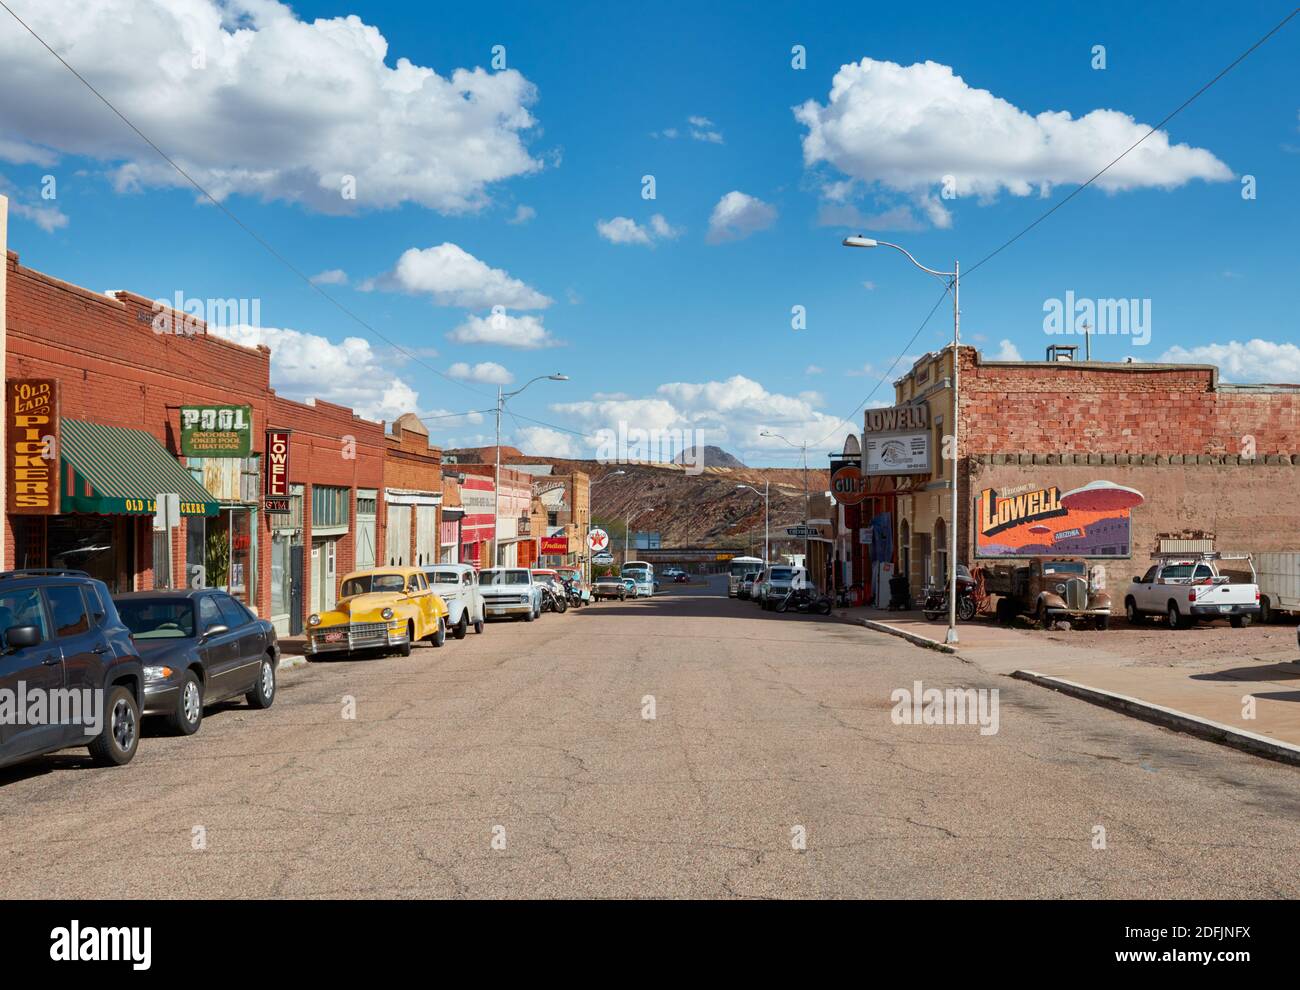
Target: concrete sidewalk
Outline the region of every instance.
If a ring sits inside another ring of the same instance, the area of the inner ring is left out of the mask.
[[[1300,751],[1300,649],[1290,653],[1287,659],[1239,657],[1232,659],[1186,656],[1158,663],[1125,650],[1126,629],[1102,631],[1080,629],[1064,634],[1005,627],[983,618],[971,623],[959,623],[956,655],[993,673],[1033,672],[1038,682],[1101,704],[1107,702],[1089,692],[1112,696],[1114,708],[1136,715],[1134,702],[1151,706],[1152,720],[1199,734],[1197,723],[1209,722],[1228,731],[1276,741]],[[852,621],[881,624],[908,638],[923,637],[942,646],[947,628],[946,621],[927,621],[920,612],[890,612],[868,608],[839,610],[835,613]],[[1185,726],[1160,714],[1163,710],[1190,716]],[[1071,692],[1071,684],[1086,690]]]

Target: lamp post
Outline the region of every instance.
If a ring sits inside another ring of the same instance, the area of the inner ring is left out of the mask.
[[[505,400],[518,395],[535,382],[541,380],[568,381],[568,376],[558,373],[557,374],[538,376],[530,380],[518,389],[504,394],[499,385],[495,414],[495,433],[496,437],[495,456],[495,464],[492,567],[499,566],[499,509],[501,461],[500,457],[501,435],[501,419]]]
[[[810,500],[808,484],[807,441],[797,444],[782,435],[765,430],[760,432],[761,436],[781,439],[791,446],[802,450],[805,497],[805,509],[803,526],[805,533],[804,540],[805,544],[804,565],[806,570],[810,564],[810,541],[807,534],[810,511]]]
[[[603,476],[597,479],[589,484],[589,529],[591,516],[590,507],[590,490],[599,484],[607,480],[611,477],[621,476],[627,473],[624,469],[620,469]],[[586,554],[587,572],[586,579],[589,586],[592,580],[591,573],[591,551],[589,546]],[[583,539],[586,540],[586,534],[583,534]]]
[[[736,486],[737,490],[747,489],[752,491],[757,495],[761,495],[764,500],[764,563],[765,567],[770,561],[769,552],[769,492],[770,482],[765,480],[765,488],[761,493],[753,486],[742,484]]]
[[[934,270],[919,263],[907,250],[896,244],[860,236],[850,236],[842,241],[843,246],[866,248],[881,246],[892,248],[905,255],[914,266],[927,273],[943,279],[951,279],[953,299],[952,390],[951,424],[952,448],[951,486],[952,490],[951,525],[949,529],[949,625],[946,638],[948,644],[958,644],[956,624],[956,600],[957,532],[960,518],[958,496],[958,438],[959,352],[960,334],[959,283],[960,263],[955,261],[952,273]]]

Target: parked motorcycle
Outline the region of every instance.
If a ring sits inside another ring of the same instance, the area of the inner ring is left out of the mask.
[[[792,609],[799,612],[829,615],[832,610],[832,599],[827,595],[819,594],[809,589],[791,589],[775,603],[776,611],[783,613]]]
[[[960,621],[972,622],[978,611],[977,582],[964,565],[959,565],[957,575],[957,616]],[[932,621],[949,614],[948,584],[938,586],[934,585],[927,587],[923,611],[925,618]]]
[[[557,594],[549,584],[543,584],[542,589],[542,611],[546,612],[565,613],[569,607],[566,597]]]
[[[582,594],[574,581],[561,579],[568,605],[577,608],[581,608],[584,603]]]

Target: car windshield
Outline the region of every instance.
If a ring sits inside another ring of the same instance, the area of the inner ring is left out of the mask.
[[[405,578],[399,574],[377,574],[373,575],[364,575],[350,578],[343,583],[341,590],[341,597],[347,597],[369,593],[401,593],[405,588]]]
[[[444,571],[434,571],[426,572],[429,582],[433,584],[450,585],[458,585],[460,582],[460,573],[456,571],[448,570]]]
[[[192,603],[187,599],[132,599],[116,601],[119,614],[136,640],[192,638],[196,632]]]
[[[1043,569],[1044,575],[1059,575],[1083,576],[1087,573],[1084,562],[1070,562],[1052,561],[1044,564]]]
[[[531,583],[529,572],[525,570],[512,570],[486,570],[482,572],[480,583],[486,585],[508,585],[527,584]]]
[[[793,572],[791,568],[772,568],[770,575],[770,581],[789,581],[792,577]]]
[[[1176,564],[1166,565],[1160,573],[1161,579],[1166,581],[1171,580],[1184,580],[1190,578],[1192,574],[1194,565],[1190,563],[1184,564]]]

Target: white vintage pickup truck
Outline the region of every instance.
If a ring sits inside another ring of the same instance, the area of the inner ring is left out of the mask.
[[[1139,624],[1144,616],[1161,616],[1171,629],[1187,628],[1202,619],[1227,618],[1235,629],[1247,625],[1260,612],[1260,593],[1250,555],[1203,554],[1161,555],[1144,576],[1135,577],[1124,593],[1126,614],[1130,624]],[[1252,581],[1236,583],[1220,571],[1220,561],[1244,561]]]

